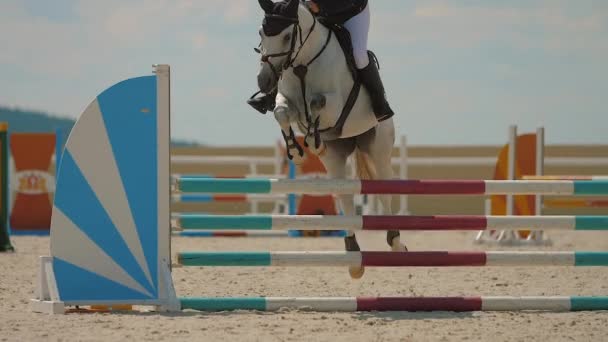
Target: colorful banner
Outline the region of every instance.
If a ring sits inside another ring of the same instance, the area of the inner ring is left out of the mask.
[[[51,169],[52,157],[55,151],[56,138],[54,133],[12,133],[10,137],[10,148],[14,166],[14,173],[11,179],[11,187],[13,202],[10,218],[10,226],[12,234],[48,234],[51,220],[52,206],[52,197],[54,193],[55,179]]]

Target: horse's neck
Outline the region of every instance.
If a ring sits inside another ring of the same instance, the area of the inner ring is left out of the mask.
[[[330,33],[329,29],[317,21],[314,31],[311,34],[306,43],[302,48],[293,64],[294,66],[303,65],[307,65],[312,62],[308,69],[309,73],[307,78],[307,82],[311,82],[310,86],[317,82],[323,83],[334,77],[342,78],[343,73],[349,74],[347,68],[341,47],[335,36],[329,37]],[[305,39],[310,27],[303,28],[303,39]],[[328,42],[328,37],[332,39]],[[313,25],[307,23],[304,25]]]
[[[329,32],[327,28],[315,19],[309,11],[302,4],[299,9],[299,17],[301,29],[302,41],[306,39],[310,32],[310,36],[309,36],[294,62],[294,65],[306,65],[322,50]],[[314,31],[310,31],[313,26],[314,24]],[[300,42],[300,38],[298,38],[298,45]]]
[[[329,93],[345,100],[350,92],[353,82],[350,74],[340,45],[334,36],[325,47],[329,33],[329,28],[317,22],[310,36],[294,62],[293,66],[306,65],[318,55],[317,59],[309,66],[305,80],[308,96],[317,93]],[[300,81],[293,72],[288,72],[279,84],[280,91],[287,96],[298,109],[300,121],[305,122],[301,85]],[[312,16],[301,9],[300,16],[303,39],[305,39],[312,26]],[[321,118],[322,127],[331,127],[341,112],[337,111],[328,117],[324,114]]]
[[[326,47],[325,45],[327,38],[330,33],[326,26],[319,25],[323,28],[319,32],[319,37],[317,46],[312,51],[311,59],[321,51],[323,51],[314,62],[309,66],[308,71],[307,83],[311,89],[316,89],[319,91],[347,95],[350,90],[353,81],[348,69],[341,47],[335,36],[332,36]]]

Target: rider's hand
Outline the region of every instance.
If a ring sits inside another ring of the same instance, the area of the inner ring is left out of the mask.
[[[306,2],[309,8],[314,14],[318,14],[320,11],[319,5],[315,3],[315,2],[311,0],[307,0]]]

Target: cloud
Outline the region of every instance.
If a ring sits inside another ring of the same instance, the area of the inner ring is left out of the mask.
[[[39,73],[53,76],[68,74],[76,75],[92,65],[118,61],[132,50],[151,51],[159,49],[159,40],[179,39],[179,48],[183,50],[183,43],[189,44],[190,49],[200,50],[208,43],[207,32],[213,24],[221,26],[223,20],[232,23],[241,23],[250,16],[252,7],[249,0],[230,0],[180,1],[160,0],[130,1],[108,0],[103,2],[77,1],[62,5],[69,5],[72,13],[70,20],[62,21],[29,12],[26,2],[12,1],[0,3],[0,43],[4,51],[0,56],[0,62],[18,67],[33,73]],[[176,43],[170,44],[165,49],[178,48]]]
[[[608,31],[608,3],[599,3],[596,9],[577,12],[571,8],[582,5],[555,0],[537,1],[523,5],[517,2],[512,4],[506,3],[486,2],[471,5],[458,1],[426,1],[417,1],[409,10],[395,11],[390,8],[376,5],[377,11],[373,6],[372,19],[376,24],[372,28],[373,38],[386,44],[391,42],[400,44],[433,43],[454,48],[472,48],[484,43],[498,41],[520,48],[538,47],[541,42],[541,47],[551,50],[560,50],[595,49],[599,47],[604,51],[608,45],[606,40],[598,39]]]

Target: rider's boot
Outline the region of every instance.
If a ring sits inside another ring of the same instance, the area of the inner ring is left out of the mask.
[[[364,68],[358,70],[361,82],[366,88],[370,96],[374,112],[378,121],[383,121],[393,116],[394,114],[387,101],[383,84],[376,64],[371,57],[369,64]]]
[[[255,94],[249,99],[247,101],[248,104],[261,113],[264,114],[268,111],[274,110],[275,104],[275,99],[278,92],[274,91],[269,94],[262,94],[262,96],[256,97],[259,92]]]

